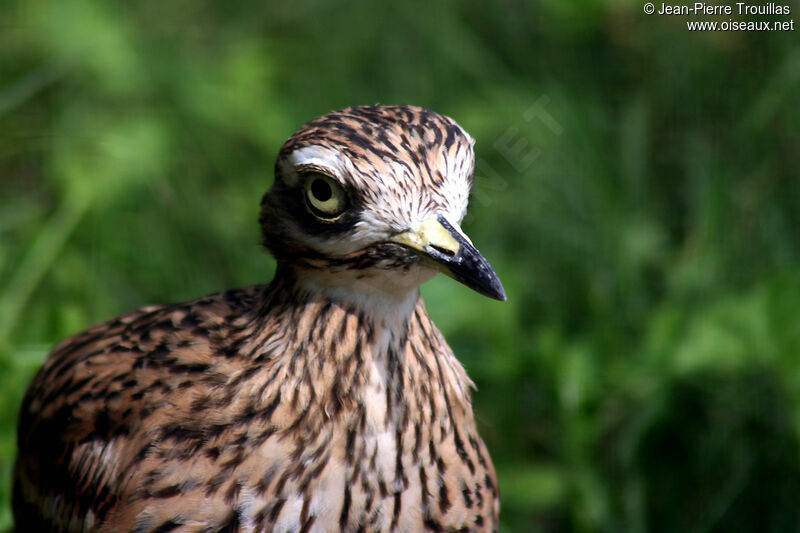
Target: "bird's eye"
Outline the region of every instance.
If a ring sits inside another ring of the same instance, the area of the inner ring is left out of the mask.
[[[341,215],[348,208],[348,199],[346,194],[341,185],[334,179],[324,174],[316,172],[311,172],[306,175],[304,184],[306,201],[309,208],[316,216],[329,220],[334,219]]]

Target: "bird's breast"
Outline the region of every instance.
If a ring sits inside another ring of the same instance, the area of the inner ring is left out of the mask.
[[[373,346],[362,354],[364,359],[356,376],[349,380],[350,388],[339,392],[348,398],[345,409],[315,404],[320,398],[331,398],[322,383],[308,397],[310,404],[298,403],[298,415],[303,417],[304,432],[294,432],[291,424],[268,439],[254,455],[251,481],[263,489],[242,491],[242,513],[250,517],[257,532],[263,524],[273,531],[356,531],[363,527],[376,531],[415,531],[430,527],[479,530],[494,523],[496,499],[493,470],[475,428],[471,410],[455,398],[455,391],[446,392],[445,387],[456,371],[447,361],[444,368],[432,360],[423,365],[413,347],[389,333],[377,332]],[[425,353],[433,358],[447,354]],[[286,388],[297,387],[289,381]]]

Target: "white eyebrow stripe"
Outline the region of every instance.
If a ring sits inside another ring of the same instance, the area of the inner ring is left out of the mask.
[[[341,158],[343,157],[338,151],[320,146],[307,146],[298,149],[290,153],[287,160],[291,165],[295,167],[303,165],[313,165],[325,167],[334,170],[338,169],[341,165]]]

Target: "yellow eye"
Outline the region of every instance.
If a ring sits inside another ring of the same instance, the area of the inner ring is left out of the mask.
[[[335,219],[345,211],[348,206],[347,195],[339,183],[332,178],[324,174],[316,172],[311,172],[306,175],[304,184],[306,200],[311,211],[318,217],[328,219]]]

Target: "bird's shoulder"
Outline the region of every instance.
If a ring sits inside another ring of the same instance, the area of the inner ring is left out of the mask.
[[[91,509],[95,512],[114,502],[94,501],[86,495],[102,498],[120,493],[115,481],[127,465],[137,463],[136,453],[151,431],[165,431],[187,417],[195,402],[210,395],[208,391],[223,388],[232,377],[241,373],[240,343],[249,336],[248,327],[260,311],[264,285],[225,291],[182,303],[145,307],[92,327],[65,340],[56,346],[31,384],[20,411],[18,439],[20,452],[17,460],[15,505],[25,508],[26,502],[40,502],[24,516],[47,518],[31,524],[63,524]],[[75,495],[74,500],[63,496],[71,493]]]
[[[253,286],[216,293],[187,302],[144,307],[112,319],[65,339],[55,347],[31,385],[23,406],[23,420],[26,411],[36,413],[38,418],[43,418],[68,406],[86,411],[94,404],[102,405],[104,409],[123,399],[134,402],[177,388],[226,379],[222,374],[231,363],[233,352],[237,350],[236,334],[252,321],[265,286]]]

